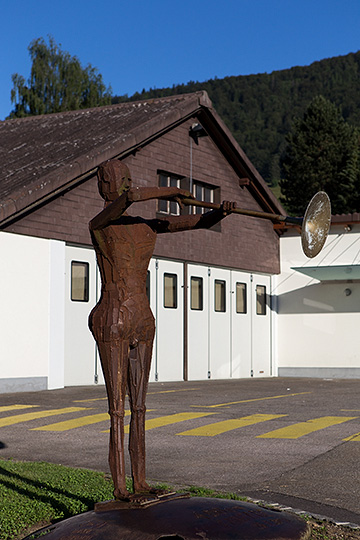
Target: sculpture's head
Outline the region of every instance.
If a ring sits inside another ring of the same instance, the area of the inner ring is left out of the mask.
[[[111,202],[118,198],[123,193],[129,190],[132,182],[130,172],[127,166],[118,160],[110,160],[100,164],[98,171],[98,185],[99,193],[106,202]]]

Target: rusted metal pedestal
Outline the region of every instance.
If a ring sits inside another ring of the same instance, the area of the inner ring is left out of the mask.
[[[37,533],[48,540],[162,540],[168,539],[179,540],[219,540],[226,539],[249,540],[305,540],[310,538],[310,530],[305,521],[291,514],[267,509],[248,503],[218,499],[204,498],[172,498],[157,503],[140,506],[130,506],[125,504],[117,509],[107,509],[89,512],[67,519]]]

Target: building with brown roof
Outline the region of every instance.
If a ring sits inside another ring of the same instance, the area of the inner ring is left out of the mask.
[[[0,264],[2,369],[0,384],[0,392],[61,387],[65,385],[92,384],[102,380],[95,344],[87,328],[87,317],[98,296],[101,286],[87,224],[104,206],[97,189],[96,171],[99,164],[108,159],[121,159],[130,167],[134,186],[173,185],[190,189],[198,198],[215,202],[234,199],[240,207],[274,213],[283,213],[283,209],[215,111],[206,93],[200,92],[194,94],[0,122],[1,157],[0,196],[0,243],[2,255]],[[151,381],[275,375],[272,351],[270,294],[272,276],[280,272],[279,237],[270,221],[232,214],[212,230],[201,230],[159,236],[149,270],[149,289],[150,302],[157,321]],[[147,217],[179,212],[178,206],[165,202],[150,201],[132,206],[129,212]],[[176,305],[167,306],[164,281],[175,291]]]

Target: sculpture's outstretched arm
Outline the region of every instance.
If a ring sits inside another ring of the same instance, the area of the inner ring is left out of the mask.
[[[128,193],[129,200],[132,202],[137,202],[149,200],[154,199],[158,199],[173,200],[177,202],[181,205],[181,200],[189,198],[194,199],[194,198],[189,191],[175,187],[155,187],[132,188]]]
[[[197,229],[209,228],[216,224],[232,212],[236,207],[236,203],[227,201],[223,201],[220,208],[203,214],[199,214],[178,216],[169,216],[155,220],[153,220],[152,225],[154,229],[157,233],[176,232]]]
[[[128,195],[129,191],[122,194],[114,201],[109,204],[106,204],[105,208],[90,221],[89,226],[91,231],[101,230],[112,222],[118,219],[126,210],[131,204]]]
[[[189,191],[184,190],[174,187],[140,187],[136,188],[132,188],[124,192],[116,199],[112,203],[107,203],[104,209],[96,216],[91,220],[89,225],[92,232],[103,228],[121,217],[129,206],[134,202],[140,202],[155,199],[162,199],[173,200],[181,204],[181,199],[188,198],[193,198]]]
[[[133,202],[140,202],[155,199],[175,200],[181,206],[182,199],[194,198],[188,191],[173,187],[145,187],[141,188],[132,188],[122,194],[111,203],[107,203],[104,209],[96,216],[91,220],[89,225],[91,231],[99,231],[111,223],[119,219]],[[212,227],[233,211],[237,204],[235,203],[224,201],[219,209],[202,214],[175,216],[169,216],[162,218],[151,220],[151,224],[154,230],[159,233],[173,232]]]

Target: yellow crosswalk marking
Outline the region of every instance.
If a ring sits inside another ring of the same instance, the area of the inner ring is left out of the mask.
[[[59,432],[74,429],[80,427],[97,423],[108,420],[110,418],[108,413],[99,413],[99,414],[83,416],[78,418],[71,419],[66,421],[59,422],[39,427],[33,428],[30,430],[47,431],[54,431]]]
[[[110,419],[109,413],[99,413],[94,415],[89,415],[64,421],[46,425],[31,429],[31,430],[46,431],[64,431],[73,429],[100,422],[105,421]],[[131,415],[130,410],[125,410],[125,417]],[[108,433],[110,429],[108,429],[101,432]],[[149,409],[150,411],[154,409]]]
[[[343,441],[351,441],[360,442],[360,433],[358,433],[354,435],[347,438],[343,439]]]
[[[240,418],[235,419],[231,419],[210,424],[189,430],[188,430],[177,435],[194,436],[215,436],[229,431],[263,422],[277,418],[282,417],[287,415],[278,414],[274,415],[268,414],[255,414],[253,415],[247,416]]]
[[[216,413],[190,413],[184,412],[182,413],[178,413],[146,420],[145,425],[145,429],[146,431],[157,428],[177,423],[185,421],[199,418],[207,416]],[[125,433],[129,433],[129,426],[125,426]]]
[[[38,405],[26,405],[17,404],[13,405],[5,406],[0,406],[0,413],[2,412],[6,412],[14,410],[18,410],[30,408],[38,407]]]
[[[319,418],[313,419],[303,422],[298,423],[257,436],[257,438],[265,438],[288,439],[297,439],[311,433],[328,427],[346,422],[353,419],[356,419],[357,417],[324,416]]]
[[[30,421],[36,419],[42,418],[75,412],[85,410],[89,410],[89,408],[79,407],[67,407],[69,408],[53,409],[54,410],[39,411],[30,413],[26,413],[8,417],[0,419],[0,427],[10,426],[18,423]]]
[[[249,403],[251,402],[267,400],[276,399],[287,397],[291,397],[301,395],[312,393],[313,392],[300,392],[302,393],[297,393],[281,395],[264,397],[238,401],[224,403],[211,405],[195,405],[191,407],[195,407],[214,408],[221,407],[226,407],[230,405],[245,403]]]
[[[130,410],[125,410],[125,417],[132,415]],[[129,428],[130,427],[126,426],[124,428],[124,433],[128,433],[129,432]],[[102,433],[110,433],[110,429],[105,429],[107,430],[103,430]],[[152,412],[156,410],[157,409],[147,409],[147,412]]]

